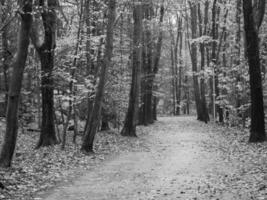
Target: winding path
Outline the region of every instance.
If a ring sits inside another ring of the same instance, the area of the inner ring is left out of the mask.
[[[44,200],[168,200],[173,200],[178,199],[187,200],[197,200],[201,199],[206,200],[212,199],[217,200],[245,200],[249,198],[222,184],[221,180],[228,176],[234,169],[231,164],[225,162],[213,151],[206,147],[212,145],[214,141],[213,134],[209,126],[198,122],[193,117],[179,117],[177,118],[162,118],[155,125],[148,127],[149,134],[143,137],[148,142],[149,150],[141,152],[131,152],[121,155],[103,163],[97,168],[88,172],[78,179],[68,185],[54,189]]]

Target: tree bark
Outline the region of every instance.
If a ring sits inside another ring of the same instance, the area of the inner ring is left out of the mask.
[[[235,44],[236,42],[235,49],[235,54],[234,63],[238,68],[238,70],[240,66],[241,48],[241,23],[242,5],[242,0],[237,0],[236,5],[236,20],[237,28],[235,36]],[[240,113],[239,108],[240,108],[241,104],[241,96],[238,91],[238,89],[235,90],[237,90],[236,95],[236,102],[237,114],[239,117]],[[237,71],[236,84],[238,85],[241,80],[240,74]]]
[[[198,74],[197,59],[197,47],[196,43],[192,43],[191,46],[191,58],[192,64],[193,80],[194,90],[194,94],[196,105],[197,114],[197,118],[199,121],[202,117],[201,116],[202,114],[200,102],[200,94],[198,78],[197,72]],[[191,25],[192,39],[198,38],[197,37],[197,5],[190,2],[189,2],[191,14]]]
[[[205,122],[206,124],[209,120],[209,116],[207,107],[206,102],[205,91],[205,79],[204,75],[205,65],[205,45],[204,43],[200,43],[199,45],[200,55],[200,61],[201,59],[200,68],[202,73],[200,79],[200,101],[201,112],[202,112],[199,120]],[[199,36],[202,37],[200,36],[206,35],[208,19],[208,10],[209,6],[208,1],[206,1],[205,6],[204,29],[203,26],[202,14],[201,11],[200,4],[198,4],[198,10],[199,28]]]
[[[6,125],[6,130],[2,147],[0,155],[0,167],[10,167],[16,144],[17,135],[18,129],[18,111],[19,103],[21,88],[22,88],[23,74],[28,53],[29,39],[30,31],[32,23],[32,14],[31,16],[32,8],[32,0],[24,0],[18,2],[21,7],[22,13],[20,13],[21,19],[20,26],[18,34],[17,55],[14,61],[13,66],[13,70],[11,78],[10,87],[8,95],[8,101],[6,117],[7,124]]]
[[[181,111],[181,104],[182,88],[182,73],[183,63],[182,58],[183,42],[183,36],[182,29],[183,21],[181,17],[180,19],[180,25],[178,26],[179,32],[179,43],[180,41],[179,48],[179,57],[178,66],[179,64],[178,71],[178,80],[179,78],[178,82],[177,91],[178,89],[177,103],[179,106],[177,108],[177,115],[180,115]]]
[[[44,29],[44,41],[40,46],[35,42],[35,46],[39,56],[41,64],[41,71],[42,75],[41,80],[42,107],[42,119],[41,132],[38,144],[37,143],[37,148],[44,146],[48,146],[53,145],[58,143],[56,135],[54,117],[54,83],[53,79],[54,57],[54,52],[56,45],[55,36],[56,38],[56,13],[55,9],[57,6],[57,2],[53,0],[48,0],[46,9],[42,0],[39,5],[43,8],[41,13]]]
[[[170,18],[169,21],[169,29],[171,40],[170,50],[171,58],[171,68],[172,90],[172,111],[173,115],[176,115],[176,100],[177,94],[176,96],[177,89],[176,91],[177,84],[177,80],[175,70],[175,63],[174,52],[175,47],[174,42],[174,37],[172,23]]]
[[[139,100],[140,89],[141,73],[141,69],[142,61],[141,63],[142,55],[142,48],[141,44],[142,40],[142,27],[143,11],[142,9],[143,5],[141,4],[136,4],[134,7],[133,14],[134,24],[133,45],[132,66],[132,80],[130,94],[129,103],[125,121],[124,126],[121,132],[121,135],[125,136],[129,136],[136,137],[136,128],[138,116]]]
[[[143,101],[143,112],[144,120],[143,124],[146,125],[152,124],[154,120],[153,119],[152,105],[153,93],[153,44],[152,33],[149,21],[151,21],[154,15],[153,7],[153,3],[148,3],[144,5],[144,12],[145,18],[147,22],[145,26],[145,42],[146,56],[142,56],[145,61],[143,65],[144,73],[144,79],[143,84],[144,88]]]
[[[93,153],[93,144],[99,122],[102,103],[104,92],[104,88],[106,81],[106,75],[108,67],[109,66],[111,65],[112,54],[113,50],[113,37],[115,16],[116,6],[116,0],[109,0],[109,4],[108,8],[109,10],[107,27],[106,40],[104,59],[103,63],[101,67],[100,75],[100,79],[97,88],[96,94],[92,111],[92,113],[90,116],[89,122],[86,130],[81,149],[83,151],[86,153]]]
[[[247,54],[249,66],[250,85],[251,99],[251,125],[249,142],[262,142],[266,140],[265,128],[264,117],[263,94],[262,87],[262,81],[260,64],[258,34],[258,29],[260,25],[256,28],[255,25],[256,21],[254,21],[255,9],[253,12],[252,0],[243,0],[244,24],[245,33],[245,37],[247,42]]]
[[[144,15],[147,22],[145,27],[144,36],[143,41],[144,39],[143,58],[143,65],[142,72],[144,73],[141,86],[142,95],[141,93],[142,104],[139,115],[140,116],[139,120],[140,124],[144,125],[148,125],[154,122],[153,112],[154,106],[153,102],[154,96],[153,97],[154,83],[155,77],[158,71],[159,66],[159,62],[161,54],[161,50],[163,34],[161,28],[159,34],[158,39],[156,45],[153,41],[152,31],[148,22],[151,21],[154,15],[153,5],[152,1],[144,5]],[[159,26],[161,27],[164,15],[164,5],[162,4],[160,8]]]
[[[10,55],[9,56],[8,45],[8,30],[6,26],[1,32],[2,40],[2,51],[1,53],[3,66],[4,82],[5,97],[5,101],[4,110],[6,111],[8,99],[8,95],[9,85],[8,86],[9,78],[8,73],[9,65],[8,63]],[[11,3],[7,3],[5,0],[1,0],[0,5],[4,7],[6,9],[2,9],[1,23],[4,23],[7,19],[8,13],[10,12],[10,8],[9,4]],[[1,116],[4,116],[6,114],[1,114]]]

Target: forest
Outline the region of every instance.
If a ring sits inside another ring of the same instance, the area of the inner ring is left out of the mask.
[[[265,0],[64,0],[0,0],[0,199],[44,199],[48,200],[67,199],[147,199],[252,199],[263,200],[267,199],[267,150],[265,124],[265,114],[267,103],[266,65],[267,61],[267,20],[265,16]],[[60,184],[66,184],[72,180],[76,183],[57,192],[48,193]],[[122,181],[128,182],[129,187],[122,192],[120,188],[126,187]],[[111,170],[122,176],[119,182]],[[81,189],[74,180],[88,186]],[[141,179],[132,179],[140,174],[139,167],[143,174]],[[111,164],[117,163],[121,163],[116,167]],[[181,170],[180,176],[175,170]],[[196,170],[198,175],[194,176]]]

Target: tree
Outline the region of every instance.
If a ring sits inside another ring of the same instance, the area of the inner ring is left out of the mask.
[[[249,68],[250,81],[251,103],[251,122],[250,135],[249,142],[261,142],[266,140],[265,129],[264,114],[263,99],[262,82],[260,61],[259,52],[259,47],[258,30],[261,25],[265,9],[263,9],[265,6],[265,0],[258,1],[253,5],[259,9],[253,9],[252,0],[243,0],[244,24],[245,35],[246,43],[246,51],[248,60]]]
[[[8,101],[6,117],[6,130],[3,144],[0,155],[0,167],[10,167],[16,144],[17,135],[18,129],[18,110],[19,106],[20,94],[22,86],[23,74],[28,53],[28,49],[30,38],[30,31],[32,23],[32,0],[23,0],[18,2],[21,9],[20,15],[21,19],[20,26],[18,34],[17,55],[14,61],[13,66],[13,71],[11,77],[10,86],[8,96]]]
[[[5,101],[4,110],[5,110],[7,106],[8,96],[8,74],[9,65],[8,63],[9,59],[10,55],[9,57],[10,52],[8,50],[8,29],[6,26],[1,32],[1,36],[2,50],[1,54],[2,54],[3,69],[4,77],[4,89],[6,93],[5,97]],[[8,17],[7,17],[10,12],[11,9],[10,2],[4,1],[6,0],[1,0],[0,3],[1,7],[3,7],[3,9],[1,13],[1,24],[4,24]]]
[[[206,94],[205,85],[205,79],[204,79],[205,63],[206,59],[205,54],[205,45],[202,41],[199,45],[200,55],[200,67],[202,74],[200,80],[200,105],[199,105],[201,108],[200,121],[204,121],[206,124],[209,120],[209,116],[206,101],[205,92]],[[209,6],[209,2],[207,0],[205,3],[204,13],[205,12],[204,16],[204,20],[202,20],[202,16],[201,7],[199,3],[198,6],[198,10],[199,28],[199,35],[201,38],[204,34],[205,37],[207,34],[208,13]]]
[[[162,26],[165,11],[163,3],[161,5],[159,11],[159,33],[157,37],[157,41],[155,44],[154,40],[153,32],[151,26],[152,21],[155,16],[154,6],[153,1],[144,3],[144,14],[145,22],[143,38],[143,48],[142,61],[143,59],[142,70],[143,76],[141,84],[141,97],[142,105],[140,109],[139,116],[139,123],[144,125],[148,125],[153,123],[155,118],[156,118],[155,114],[155,107],[158,105],[154,103],[158,102],[157,101],[154,95],[155,83],[155,77],[158,72],[163,37]]]
[[[193,76],[194,94],[196,104],[197,116],[198,120],[201,120],[202,118],[201,116],[203,113],[201,109],[201,103],[200,94],[198,77],[197,72],[198,74],[197,59],[197,45],[194,41],[191,45],[190,56],[191,54],[192,68]],[[191,25],[192,39],[196,39],[197,37],[197,5],[192,3],[193,2],[189,2],[191,14]]]
[[[111,63],[113,48],[113,37],[115,16],[116,6],[116,0],[109,0],[108,10],[109,10],[107,26],[106,40],[104,58],[101,68],[100,75],[99,83],[98,84],[96,94],[92,111],[92,114],[90,115],[89,122],[86,128],[85,135],[82,145],[81,150],[87,153],[92,153],[93,151],[93,144],[99,122],[103,97],[104,93],[104,89],[106,81],[107,70]]]
[[[136,129],[138,114],[139,103],[140,87],[141,80],[140,78],[142,61],[141,63],[142,52],[142,48],[141,44],[142,38],[142,23],[143,15],[142,8],[143,6],[141,2],[137,1],[135,2],[134,3],[133,13],[134,25],[133,44],[132,65],[132,81],[131,85],[129,103],[127,112],[124,124],[124,126],[121,132],[121,135],[126,136],[131,136],[136,137]]]
[[[40,138],[38,143],[37,148],[44,146],[54,145],[58,143],[55,130],[54,113],[54,84],[53,79],[54,57],[56,45],[56,13],[55,9],[58,5],[57,1],[51,0],[47,0],[47,8],[44,1],[40,1],[39,6],[41,9],[41,15],[44,31],[44,36],[43,40],[39,37],[39,33],[36,29],[38,28],[36,23],[34,24],[32,36],[32,40],[37,51],[40,59],[41,65],[41,71],[42,75],[41,80],[42,105],[42,121]]]

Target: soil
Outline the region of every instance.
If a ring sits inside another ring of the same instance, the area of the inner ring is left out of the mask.
[[[43,196],[45,200],[151,200],[172,200],[176,199],[189,200],[237,200],[260,199],[267,199],[263,196],[259,197],[253,196],[247,190],[245,184],[240,183],[238,188],[233,186],[243,178],[235,178],[240,170],[237,161],[230,161],[221,155],[222,152],[216,144],[218,144],[217,137],[214,137],[214,129],[210,126],[197,121],[192,117],[177,117],[175,118],[162,118],[152,126],[145,128],[149,131],[149,135],[141,136],[140,140],[145,140],[149,148],[146,150],[143,149],[137,152],[128,152],[103,162],[97,167],[85,173],[79,178],[68,183],[68,185],[58,187],[50,191]]]

